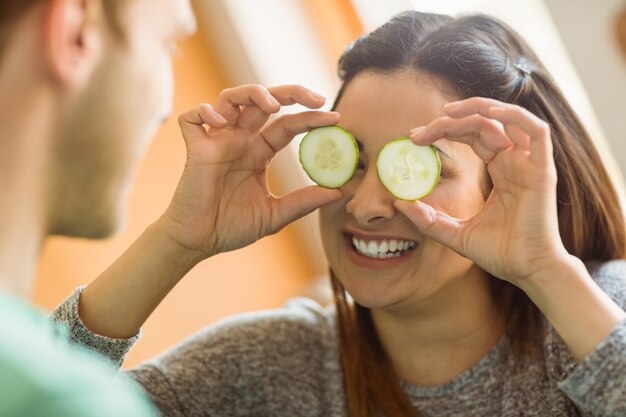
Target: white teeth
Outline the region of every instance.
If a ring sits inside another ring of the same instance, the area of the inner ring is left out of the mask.
[[[367,249],[369,254],[372,255],[377,255],[378,253],[378,246],[376,242],[374,241],[370,241],[368,244]]]
[[[363,255],[373,258],[384,259],[401,256],[407,251],[415,247],[416,243],[415,241],[395,240],[386,240],[378,241],[372,240],[366,241],[352,236],[352,243],[354,248]]]

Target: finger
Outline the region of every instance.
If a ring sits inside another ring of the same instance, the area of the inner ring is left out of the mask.
[[[429,205],[420,201],[411,202],[399,200],[396,200],[393,205],[410,220],[422,234],[452,249],[463,256],[463,249],[461,243],[462,224],[461,220],[452,217],[442,212],[436,210]]]
[[[306,111],[306,112],[284,115],[274,121],[260,133],[268,145],[276,152],[283,148],[297,135],[308,131],[314,128],[319,127],[338,124],[340,117],[338,112]]]
[[[281,229],[288,224],[310,213],[316,209],[324,205],[341,198],[343,194],[339,189],[328,189],[317,186],[309,186],[282,196],[276,200],[274,220],[271,226],[271,232],[273,233]]]
[[[282,85],[267,89],[277,101],[283,106],[299,104],[312,109],[316,109],[322,106],[325,102],[325,98],[309,89],[299,85]],[[239,127],[253,131],[258,131],[267,121],[270,115],[261,108],[257,106],[251,106],[244,109],[241,113],[238,122]]]
[[[226,119],[222,116],[209,104],[205,103],[199,105],[195,108],[181,114],[178,119],[179,125],[184,138],[186,142],[198,138],[206,137],[206,130],[205,125],[217,128],[224,127],[227,123]]]
[[[217,111],[227,120],[230,125],[236,124],[241,112],[240,106],[258,106],[263,112],[271,114],[279,111],[280,107],[279,103],[264,86],[253,84],[249,84],[223,90],[220,94],[216,106]]]
[[[488,163],[500,152],[509,148],[512,144],[505,134],[502,124],[479,115],[474,114],[463,118],[457,119],[445,116],[434,120],[424,128],[411,134],[411,139],[418,145],[428,145],[442,138],[461,143],[468,144],[474,151],[484,162]]]
[[[479,97],[474,97],[463,100],[449,103],[444,106],[444,111],[448,116],[456,118],[462,118],[477,113],[486,117],[496,119],[503,123],[513,123],[518,125],[524,129],[530,136],[540,136],[546,133],[548,127],[547,123],[526,109],[518,105],[502,102],[497,100]]]
[[[544,121],[527,110],[518,106],[510,106],[504,107],[500,106],[490,108],[489,113],[491,117],[505,124],[513,124],[519,127],[528,134],[530,142],[530,150],[531,158],[545,162],[553,159],[551,136],[549,125]]]
[[[319,109],[326,101],[325,97],[307,88],[300,85],[282,85],[269,88],[270,93],[283,105],[287,105],[300,104],[311,109]]]
[[[543,142],[550,138],[549,129],[549,125],[544,121],[523,107],[514,104],[506,103],[497,100],[479,97],[473,97],[471,98],[446,104],[443,109],[449,117],[460,118],[477,113],[483,116],[497,120],[504,124],[517,124],[529,137],[513,134],[509,138],[518,146],[528,150],[528,140],[533,147],[533,139]],[[546,151],[551,151],[551,143],[547,147],[545,143],[540,143],[536,145],[536,152],[545,155]]]
[[[514,124],[505,124],[504,129],[506,134],[513,144],[515,148],[520,149],[529,150],[530,144],[530,138],[528,134],[520,127]]]
[[[444,111],[448,116],[456,118],[462,118],[477,113],[489,118],[489,110],[491,107],[510,106],[514,106],[514,105],[506,103],[493,99],[481,97],[473,97],[466,99],[447,103],[444,107]]]
[[[263,127],[270,117],[270,113],[268,113],[256,106],[250,106],[243,109],[237,121],[237,126],[240,128],[245,129],[251,132],[256,132]]]

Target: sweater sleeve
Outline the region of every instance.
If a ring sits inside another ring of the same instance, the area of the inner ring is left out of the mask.
[[[123,362],[130,349],[139,339],[140,333],[128,339],[118,339],[102,336],[92,332],[86,327],[79,316],[78,308],[81,294],[84,287],[79,287],[62,303],[55,309],[51,315],[50,319],[54,322],[65,325],[69,331],[69,341],[73,344],[85,348],[98,354],[108,359],[119,367]]]
[[[626,415],[626,320],[617,325],[605,339],[601,341],[592,353],[579,364],[575,362],[569,353],[562,351],[567,349],[562,341],[561,353],[560,374],[556,377],[560,380],[558,386],[577,406],[586,416],[601,417],[617,417]],[[590,268],[591,275],[599,286],[619,305],[624,309],[626,305],[626,261],[614,261],[598,266],[594,266]]]
[[[339,362],[330,352],[331,331],[323,309],[314,302],[300,298],[280,309],[239,315],[212,325],[156,358],[129,372],[131,376],[141,384],[163,415],[176,417],[189,416],[253,416],[339,415],[334,409],[344,402],[335,395],[341,392],[340,382],[334,383],[329,375],[338,375],[338,369],[332,368]],[[328,385],[335,387],[329,394]]]
[[[589,412],[591,416],[614,417],[626,415],[626,321],[622,321],[596,348],[583,362],[579,364],[567,378],[559,383],[559,387],[581,408]]]

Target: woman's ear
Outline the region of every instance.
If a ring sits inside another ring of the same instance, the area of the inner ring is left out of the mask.
[[[50,0],[46,2],[44,17],[43,49],[50,74],[56,81],[71,88],[80,87],[86,83],[97,64],[102,52],[102,20],[101,0]]]
[[[618,45],[623,58],[626,59],[626,8],[624,6],[618,14],[616,21],[615,28],[615,32],[617,40]]]

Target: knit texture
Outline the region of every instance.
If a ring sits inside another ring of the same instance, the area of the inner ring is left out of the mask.
[[[309,299],[297,298],[281,309],[240,315],[212,325],[168,351],[129,372],[144,388],[165,416],[225,416],[285,417],[312,416],[340,417],[347,416],[337,344],[334,308],[324,308]],[[541,354],[534,357],[519,357],[514,354],[506,335],[474,366],[449,382],[433,387],[422,387],[399,381],[415,407],[426,417],[479,416],[595,416],[626,416],[626,322],[621,322],[582,363],[578,365],[557,333],[548,325]],[[86,330],[76,315],[80,289],[55,311],[54,317],[69,324],[74,341],[93,349],[117,362],[134,342],[102,338]],[[613,261],[588,267],[593,278],[623,309],[626,304],[626,261]]]

